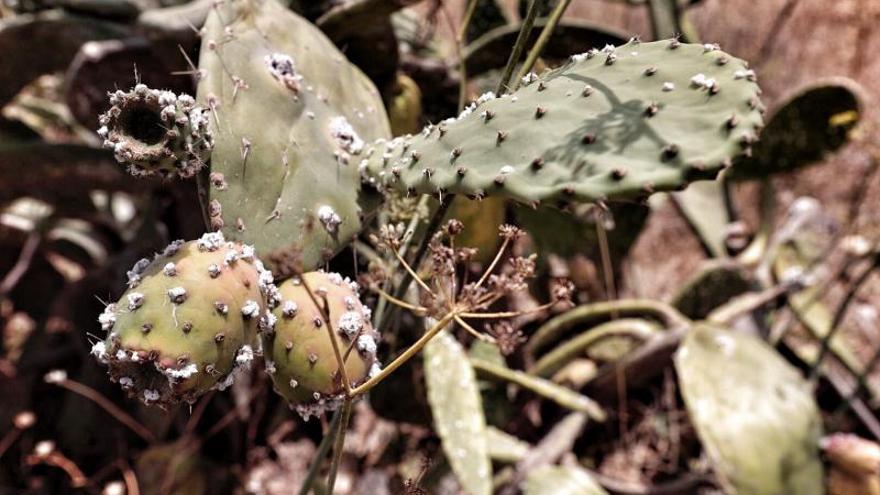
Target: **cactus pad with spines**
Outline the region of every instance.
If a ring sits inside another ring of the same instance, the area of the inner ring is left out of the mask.
[[[360,166],[364,180],[378,186],[416,193],[458,193],[474,196],[499,195],[530,203],[553,199],[595,200],[643,197],[654,191],[679,189],[698,178],[710,178],[749,148],[762,124],[759,90],[746,64],[711,45],[684,44],[674,40],[645,43],[634,40],[625,45],[574,55],[567,64],[540,77],[531,75],[517,92],[499,98],[486,94],[457,117],[426,128],[421,134],[380,143],[367,149]]]
[[[277,323],[272,331],[264,331],[262,335],[266,368],[272,377],[277,391],[305,418],[336,408],[342,401],[344,389],[336,357],[324,317],[306,290],[311,290],[321,305],[325,296],[328,304],[327,312],[337,345],[345,360],[345,372],[352,387],[362,383],[380,370],[376,355],[379,336],[370,324],[370,310],[359,301],[356,284],[334,273],[311,272],[289,279],[279,286],[280,304],[273,311]]]
[[[143,84],[137,84],[131,91],[125,92],[119,90],[110,94],[111,107],[99,117],[98,133],[104,140],[104,147],[113,150],[116,160],[127,166],[130,173],[135,176],[155,175],[166,178],[189,177],[194,175],[204,166],[213,146],[213,138],[208,126],[209,113],[189,95],[151,89]]]
[[[213,388],[222,389],[231,384],[234,368],[249,365],[253,358],[258,328],[270,328],[274,322],[268,306],[278,298],[271,273],[265,270],[251,247],[226,241],[220,233],[209,233],[196,241],[172,243],[152,260],[142,258],[129,273],[129,288],[115,304],[109,304],[99,318],[102,328],[109,332],[107,338],[93,347],[93,354],[109,367],[110,376],[130,394],[149,404],[165,405],[181,401],[193,402],[199,395]]]
[[[198,87],[198,100],[213,110],[212,126],[216,140],[211,160],[211,179],[208,192],[212,227],[221,230],[229,238],[255,244],[268,266],[286,276],[297,270],[283,265],[291,252],[299,250],[306,270],[315,268],[343,247],[360,229],[358,164],[364,143],[391,134],[381,98],[373,85],[316,27],[273,0],[238,0],[215,3],[204,28],[199,67],[203,76]]]

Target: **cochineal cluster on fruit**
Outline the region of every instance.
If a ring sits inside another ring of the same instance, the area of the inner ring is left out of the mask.
[[[358,386],[381,370],[376,356],[378,333],[370,324],[370,309],[359,301],[357,284],[335,273],[311,272],[284,282],[279,287],[281,302],[273,311],[277,323],[272,331],[262,333],[267,372],[272,376],[276,390],[305,418],[336,408],[344,397],[343,378],[340,374],[331,334],[345,364],[345,374],[351,386]],[[323,311],[315,302],[325,306]],[[308,292],[313,291],[314,301]]]
[[[108,332],[106,339],[94,344],[92,352],[100,361],[108,365],[110,377],[128,392],[149,404],[166,405],[181,401],[191,402],[210,389],[224,389],[232,383],[236,368],[249,367],[258,348],[257,332],[273,328],[275,318],[270,309],[279,299],[272,275],[256,257],[252,246],[226,241],[221,233],[207,233],[194,242],[175,241],[152,259],[141,259],[128,273],[128,288],[116,303],[109,304],[99,318],[102,329]]]

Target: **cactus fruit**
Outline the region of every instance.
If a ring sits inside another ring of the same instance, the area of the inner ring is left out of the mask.
[[[376,358],[376,349],[379,336],[370,323],[370,310],[359,301],[356,284],[334,273],[311,272],[289,279],[279,286],[280,304],[272,311],[277,323],[272,331],[261,332],[267,372],[272,376],[276,391],[288,400],[304,419],[338,407],[344,396],[342,378],[338,372],[338,362],[321,312],[309,295],[308,290],[312,290],[319,304],[325,296],[329,307],[327,312],[338,347],[345,360],[345,372],[351,385],[356,386],[380,371],[380,366]]]
[[[157,175],[164,178],[191,177],[202,168],[213,146],[213,138],[208,126],[208,112],[196,103],[192,97],[185,94],[177,95],[172,92],[151,89],[143,84],[137,84],[131,91],[125,92],[119,90],[110,94],[111,108],[100,116],[98,134],[104,139],[103,146],[113,150],[117,161],[127,166],[130,173],[135,176]]]
[[[391,135],[381,98],[372,83],[314,26],[274,0],[215,2],[204,27],[199,67],[202,77],[197,90],[198,100],[213,110],[212,126],[216,143],[211,159],[211,181],[208,189],[212,227],[223,231],[227,238],[254,244],[265,261],[280,276],[294,273],[284,264],[292,251],[300,251],[305,271],[313,269],[346,245],[360,229],[357,164],[365,142]]]
[[[191,403],[201,394],[213,388],[223,389],[231,385],[235,368],[249,366],[254,354],[258,329],[271,329],[275,319],[268,308],[278,299],[271,272],[265,270],[250,246],[225,241],[221,233],[209,233],[196,241],[172,243],[152,260],[142,259],[128,272],[129,288],[116,304],[110,304],[99,317],[102,328],[109,333],[106,339],[94,345],[92,352],[102,362],[108,365],[111,379],[120,383],[127,392],[149,404],[166,405],[183,400]]]
[[[762,124],[759,90],[746,63],[719,50],[716,45],[693,45],[671,40],[643,43],[635,39],[624,45],[573,56],[568,64],[539,78],[531,73],[517,92],[497,98],[489,92],[456,117],[425,128],[420,135],[401,138],[366,148],[360,167],[364,180],[383,188],[426,194],[458,193],[472,196],[499,195],[528,203],[554,199],[598,200],[643,197],[655,191],[679,189],[695,179],[710,178],[749,148]]]

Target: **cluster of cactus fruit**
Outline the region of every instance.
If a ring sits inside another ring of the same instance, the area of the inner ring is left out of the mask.
[[[208,179],[205,207],[212,232],[196,241],[175,243],[152,260],[141,260],[130,273],[129,289],[98,318],[108,337],[94,346],[93,353],[109,366],[111,378],[146,402],[161,405],[194,400],[207,390],[229,386],[236,370],[261,355],[277,389],[305,418],[335,407],[355,387],[378,373],[377,335],[352,283],[335,274],[312,272],[360,233],[365,189],[425,194],[497,195],[534,205],[559,199],[589,201],[644,197],[655,191],[684,188],[692,180],[711,177],[749,149],[762,123],[759,90],[746,64],[711,45],[692,45],[673,40],[644,43],[639,41],[573,56],[568,64],[541,76],[527,75],[520,90],[504,95],[485,94],[459,116],[428,127],[418,135],[390,139],[389,124],[376,88],[313,26],[274,0],[214,2],[203,31],[197,99],[139,85],[130,92],[114,92],[99,133],[133,174]],[[255,255],[255,248],[280,280],[292,276],[276,288],[272,275]],[[206,163],[211,172],[198,174]]]
[[[92,346],[92,354],[109,368],[110,378],[144,403],[165,406],[182,401],[191,403],[210,389],[224,390],[233,383],[236,370],[249,369],[256,355],[266,354],[266,371],[274,378],[277,389],[305,418],[337,405],[344,395],[326,324],[338,331],[337,344],[355,352],[346,352],[346,376],[356,385],[380,370],[375,351],[378,336],[369,323],[369,310],[359,302],[356,284],[338,275],[311,271],[276,288],[272,273],[264,267],[251,246],[226,240],[218,231],[191,242],[175,241],[151,259],[140,259],[128,273],[128,288],[116,303],[108,304],[98,320],[107,337]],[[329,323],[303,287],[303,280],[315,288],[315,294],[328,302]]]

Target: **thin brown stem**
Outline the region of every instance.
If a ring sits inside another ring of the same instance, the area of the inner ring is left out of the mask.
[[[462,319],[456,315],[454,319],[458,324],[474,337],[479,340],[490,343],[494,344],[498,343],[496,339],[488,335],[482,333],[478,331],[471,326]]]
[[[476,313],[466,312],[458,313],[459,316],[463,318],[482,319],[516,318],[517,317],[543,311],[552,307],[559,301],[553,301],[528,310],[520,311],[497,312],[487,313]]]
[[[337,410],[334,414],[329,426],[319,445],[307,472],[304,480],[297,495],[308,495],[311,491],[312,486],[322,463],[334,442],[336,437],[339,433],[340,426],[342,422],[342,410]]]
[[[0,441],[0,459],[8,449],[14,444],[17,439],[21,436],[22,430],[17,428],[13,428],[6,433]]]
[[[345,369],[345,361],[342,356],[336,337],[329,313],[329,303],[325,295],[321,293],[322,303],[319,303],[313,291],[304,277],[300,277],[301,282],[313,304],[317,307],[324,321],[337,363],[338,367],[338,372],[347,395],[351,392],[351,385]]]
[[[23,246],[18,259],[11,269],[7,273],[0,283],[0,299],[4,298],[17,284],[27,271],[40,244],[41,236],[39,232],[35,230],[29,234]]]
[[[402,300],[395,297],[389,294],[380,288],[375,287],[371,289],[382,297],[394,304],[400,307],[408,309],[416,313],[424,314],[427,310],[427,308],[420,306],[415,305]]]
[[[456,40],[459,44],[460,43],[464,42],[467,32],[467,30],[474,16],[476,9],[479,0],[469,0],[461,25],[460,25],[457,33]]]
[[[606,231],[602,223],[602,219],[597,217],[596,224],[596,228],[598,239],[606,292],[606,298],[610,301],[617,300],[617,293],[614,279],[613,266],[611,260],[610,250]],[[612,310],[611,319],[617,319],[619,316],[615,310]]]
[[[418,267],[421,263],[428,249],[431,238],[440,225],[453,201],[455,196],[450,194],[446,196],[445,201],[441,201],[440,205],[433,213],[429,221],[419,245],[409,265]],[[413,272],[407,272],[395,291],[394,296],[400,300],[404,297],[413,279]],[[395,312],[398,308],[392,307],[389,317],[393,319]]]
[[[118,421],[127,427],[144,440],[149,443],[154,443],[156,439],[153,433],[120,408],[105,397],[95,390],[88,386],[69,379],[65,379],[53,383],[88,399],[95,403]]]
[[[202,398],[196,406],[195,410],[193,411],[184,428],[184,432],[182,436],[188,436],[193,433],[205,411],[208,404],[213,397],[214,392],[211,392]]]
[[[136,474],[135,473],[127,462],[120,460],[119,463],[119,468],[122,474],[123,480],[126,487],[126,495],[140,495],[139,486]]]
[[[56,467],[64,471],[70,479],[71,486],[75,488],[81,488],[87,485],[88,479],[74,461],[68,458],[58,451],[54,451],[46,455],[31,454],[27,456],[25,460],[30,465],[44,464]]]
[[[451,313],[446,315],[442,318],[430,329],[412,345],[390,363],[380,372],[361,385],[351,390],[351,395],[357,395],[365,393],[375,386],[416,354],[440,331],[455,317],[455,313]]]
[[[872,261],[871,265],[864,270],[849,287],[841,303],[838,307],[832,319],[831,325],[828,332],[822,340],[819,351],[811,369],[810,375],[810,379],[814,384],[820,376],[821,362],[829,350],[831,341],[839,329],[848,309],[856,294],[874,270],[880,266],[880,254],[877,254]]]
[[[433,295],[435,294],[420,277],[416,273],[413,269],[406,261],[397,251],[393,251],[394,255],[397,259],[401,266],[408,272],[409,276],[417,282],[424,290]]]
[[[353,399],[349,397],[344,400],[341,409],[341,421],[339,426],[339,430],[334,443],[334,450],[328,475],[327,488],[327,493],[332,494],[334,490],[335,482],[338,470],[342,456],[344,447],[344,443],[352,408]]]
[[[510,238],[506,237],[503,242],[495,256],[493,260],[484,272],[480,278],[475,285],[474,288],[479,288],[491,274],[502,257],[506,249],[510,242]]]
[[[218,433],[224,429],[237,418],[238,414],[234,408],[228,412],[216,423],[211,427],[201,440],[203,442],[214,435]]]

